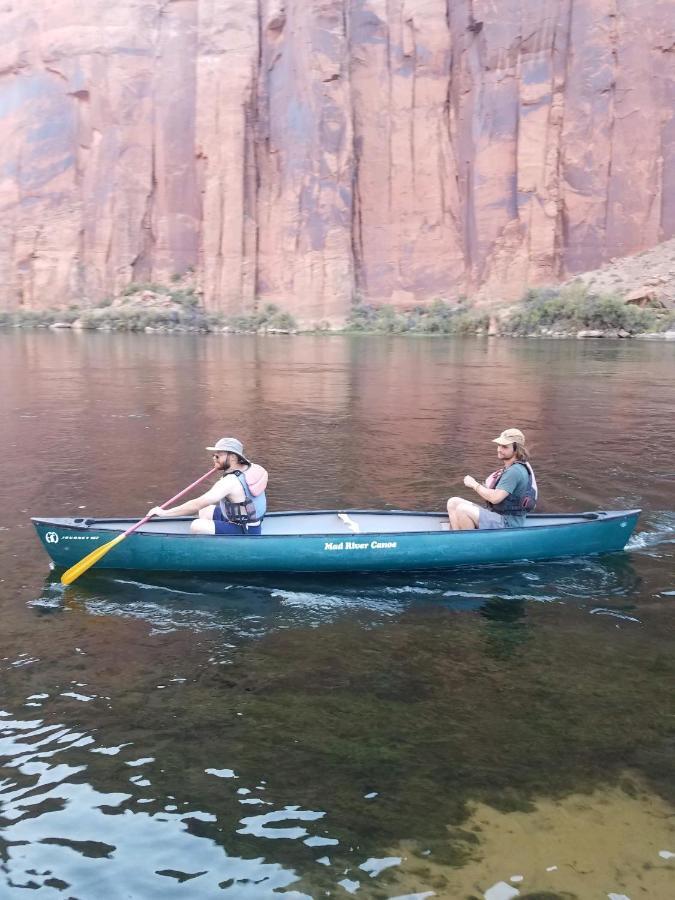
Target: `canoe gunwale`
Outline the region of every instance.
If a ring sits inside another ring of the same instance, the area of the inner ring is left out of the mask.
[[[356,533],[354,537],[370,535],[435,536],[446,538],[450,535],[454,537],[479,533],[518,533],[524,531],[535,533],[538,528],[576,527],[634,515],[640,516],[642,509],[585,511],[581,513],[532,513],[527,516],[528,520],[536,519],[547,520],[539,525],[520,526],[494,530],[473,529],[456,531],[435,529],[406,531],[364,531]],[[52,525],[57,523],[59,527],[77,531],[92,530],[102,525],[120,525],[120,532],[136,520],[125,517],[97,518],[70,518],[32,517],[31,521],[36,525]],[[348,515],[365,515],[400,516],[446,518],[446,513],[434,511],[347,509]],[[345,531],[325,531],[321,532],[289,532],[255,535],[256,542],[266,539],[297,538],[345,538]],[[174,538],[211,539],[223,536],[217,535],[155,530],[148,532],[137,530],[136,537],[163,536]],[[323,510],[293,510],[268,513],[265,518],[292,516],[306,516],[336,514],[336,510]],[[193,521],[193,516],[166,517],[167,522]],[[249,538],[243,535],[227,535],[228,538]],[[109,529],[111,535],[115,534],[115,529]],[[551,518],[558,521],[550,522]]]

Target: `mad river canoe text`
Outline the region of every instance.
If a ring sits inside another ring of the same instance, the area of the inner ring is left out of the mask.
[[[378,549],[388,549],[397,548],[397,541],[392,541],[384,542],[373,540],[369,542],[346,541],[334,542],[327,541],[324,545],[324,550],[332,551],[353,550]]]

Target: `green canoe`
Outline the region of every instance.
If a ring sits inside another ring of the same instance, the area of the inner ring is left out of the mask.
[[[625,546],[637,522],[640,510],[603,511],[574,514],[534,514],[527,517],[524,527],[496,530],[444,531],[440,525],[448,519],[440,512],[350,510],[279,512],[266,515],[261,536],[227,536],[191,535],[189,518],[168,518],[150,521],[109,551],[94,568],[163,572],[227,573],[292,572],[377,572],[438,569],[590,555],[618,551]],[[67,568],[135,523],[133,519],[32,518],[41,542],[57,567]]]

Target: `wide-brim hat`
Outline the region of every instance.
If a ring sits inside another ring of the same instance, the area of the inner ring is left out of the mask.
[[[493,439],[493,442],[503,446],[507,446],[515,443],[524,446],[525,444],[525,436],[518,428],[510,428],[503,431],[497,438]]]
[[[250,464],[250,460],[244,455],[243,445],[238,439],[227,437],[218,440],[214,446],[205,447],[208,452],[231,452],[235,453],[248,464]]]

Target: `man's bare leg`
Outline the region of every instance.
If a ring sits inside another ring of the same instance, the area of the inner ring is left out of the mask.
[[[457,508],[455,513],[456,519],[456,523],[453,528],[453,530],[472,530],[477,528],[477,518],[475,518],[472,510],[468,508],[470,504],[466,504]]]
[[[213,514],[215,509],[215,505],[210,505],[201,509],[198,514],[198,517],[191,522],[190,529],[191,533],[200,534],[215,534],[215,525],[213,519]]]
[[[471,530],[478,528],[479,512],[479,508],[474,504],[461,498],[453,497],[448,500],[447,507],[451,530]]]
[[[190,532],[196,534],[215,534],[215,524],[212,518],[210,521],[201,517],[201,510],[200,513],[200,517],[194,519],[190,525]]]

